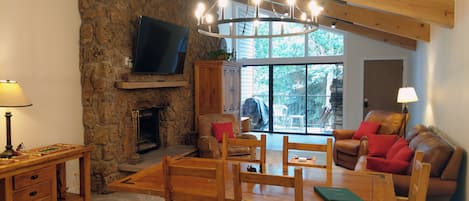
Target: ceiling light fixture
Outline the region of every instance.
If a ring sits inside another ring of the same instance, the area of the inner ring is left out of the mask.
[[[296,0],[285,0],[285,4],[281,4],[275,1],[270,1],[264,0],[272,5],[272,12],[275,17],[263,17],[259,15],[259,11],[260,7],[263,2],[262,0],[250,0],[251,4],[245,9],[254,9],[252,16],[248,16],[241,18],[235,18],[225,19],[225,10],[228,5],[228,0],[217,0],[207,9],[203,3],[198,3],[196,7],[195,14],[197,21],[198,32],[204,35],[221,38],[254,38],[277,37],[291,36],[305,34],[315,31],[318,27],[317,18],[323,9],[315,0],[312,0],[308,5],[308,9],[303,10],[296,5]],[[281,27],[279,33],[259,34],[259,27],[261,22],[270,22],[279,23]],[[229,24],[229,34],[223,34],[212,31],[212,26],[224,25],[222,24]],[[245,27],[247,26],[253,26],[252,28],[253,32],[245,31],[234,31],[233,27]],[[287,13],[283,14],[278,13],[274,7],[286,7]],[[302,25],[304,29],[295,29],[290,25],[296,25],[298,24]],[[299,18],[294,15],[298,10],[301,14]],[[213,18],[218,15],[217,19]]]

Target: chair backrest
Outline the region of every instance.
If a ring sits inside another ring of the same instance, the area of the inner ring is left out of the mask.
[[[423,152],[416,152],[415,155],[413,164],[412,169],[411,179],[409,189],[408,201],[425,201],[428,188],[430,174],[431,164],[422,162],[423,158]]]
[[[331,173],[332,169],[332,139],[330,138],[327,139],[327,144],[313,144],[297,143],[293,143],[288,141],[288,136],[284,136],[283,141],[283,172],[288,172],[288,166],[303,166],[308,167],[325,168],[327,171],[327,173]],[[289,150],[298,150],[309,151],[326,152],[326,164],[317,164],[312,160],[302,161],[298,161],[298,159],[290,160],[288,156]]]
[[[219,160],[209,159],[197,159],[204,163],[214,163],[213,167],[196,167],[184,165],[179,165],[173,161],[176,161],[168,156],[163,158],[162,163],[164,177],[165,201],[180,200],[202,200],[221,201],[225,201],[225,189],[224,172],[224,168],[223,161]],[[183,192],[174,191],[172,183],[172,176],[180,176],[197,177],[202,178],[211,179],[215,180],[216,184],[216,193],[214,197],[211,197],[206,195],[202,195],[195,190],[190,188]]]
[[[371,110],[371,111],[367,113],[366,118],[365,116],[364,121],[375,122],[380,124],[380,126],[378,132],[380,134],[397,134],[400,136],[404,136],[405,129],[405,125],[407,120],[405,114],[397,112],[393,112],[378,110]]]
[[[259,163],[259,169],[262,173],[264,168],[265,170],[266,156],[266,135],[262,134],[260,140],[254,139],[233,138],[229,138],[225,135],[223,135],[222,150],[222,157],[223,161],[230,160],[236,161],[247,162]],[[256,149],[258,146],[260,149],[260,155],[259,159],[254,155],[240,157],[236,156],[229,156],[228,151],[228,146],[236,146],[249,147],[252,149]]]
[[[290,187],[295,189],[295,201],[303,201],[303,181],[302,168],[296,167],[294,173],[293,177],[290,176],[261,174],[249,172],[241,172],[240,163],[235,163],[232,165],[233,177],[234,199],[236,201],[242,201],[242,189],[241,185],[244,181],[244,183],[250,183],[270,185]]]

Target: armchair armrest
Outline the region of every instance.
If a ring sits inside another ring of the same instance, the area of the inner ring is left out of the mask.
[[[363,136],[360,140],[360,144],[358,152],[358,156],[367,155],[368,153],[368,138],[365,136]]]
[[[243,133],[239,134],[241,135],[236,136],[236,138],[247,139],[256,139],[258,138],[254,135],[249,133],[250,132],[245,132]]]
[[[336,140],[351,139],[355,132],[355,130],[346,130],[338,129],[333,131],[333,135],[335,139]]]
[[[200,136],[197,144],[199,151],[201,157],[206,158],[219,158],[221,155],[219,147],[218,142],[214,136]]]

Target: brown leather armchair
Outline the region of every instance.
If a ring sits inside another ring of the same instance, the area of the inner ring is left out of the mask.
[[[214,113],[212,114],[208,114],[200,115],[198,119],[199,124],[198,127],[198,134],[199,136],[198,141],[198,145],[199,153],[200,157],[209,158],[221,158],[221,149],[222,143],[218,143],[218,142],[212,133],[212,128],[211,123],[216,122],[232,122],[233,127],[233,131],[235,138],[254,139],[258,138],[254,135],[248,134],[240,132],[240,125],[233,114],[222,114]],[[239,147],[233,146],[228,148],[228,156],[239,156],[246,155],[255,156],[257,150],[246,147]]]
[[[363,137],[359,140],[351,138],[354,134],[355,130],[334,130],[333,135],[335,139],[333,155],[334,160],[335,164],[349,169],[354,169],[359,157],[362,155],[366,155],[363,150],[367,150],[367,136]],[[404,136],[404,118],[406,122],[407,120],[404,114],[395,112],[391,112],[376,110],[372,110],[365,117],[364,121],[375,122],[380,123],[380,127],[377,134],[399,134],[400,136]]]

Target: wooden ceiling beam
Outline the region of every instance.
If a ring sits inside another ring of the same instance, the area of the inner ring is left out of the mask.
[[[336,24],[336,29],[352,33],[366,37],[371,39],[380,41],[405,48],[411,50],[416,50],[416,44],[417,44],[416,40],[376,30],[365,27],[347,22],[339,20],[335,20],[328,17],[319,16],[318,20],[318,24],[329,27],[334,23]],[[267,2],[262,2],[264,3],[260,7],[267,10],[271,10],[272,5],[277,12],[286,12],[283,7],[275,4],[271,4]],[[246,4],[249,0],[233,0],[237,2]],[[296,15],[300,15],[298,12]]]
[[[373,29],[397,35],[417,40],[428,41],[430,40],[430,24],[421,22],[409,17],[388,13],[381,12],[373,10],[340,3],[330,0],[323,0],[321,4],[324,8],[322,15],[360,25]],[[302,8],[307,8],[308,4],[311,0],[297,0],[297,5]]]
[[[324,26],[331,26],[334,22],[336,29],[345,31],[366,37],[375,40],[380,41],[401,47],[407,49],[416,51],[417,42],[416,40],[384,32],[376,30],[346,22],[329,18],[321,16],[318,19],[318,23]]]
[[[423,21],[431,22],[435,23],[451,28],[454,26],[454,16],[455,0],[344,0],[347,2],[353,3],[367,7],[393,13],[410,17]]]

